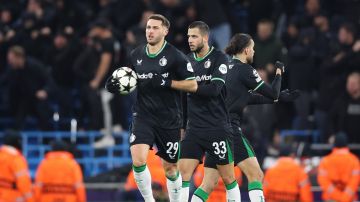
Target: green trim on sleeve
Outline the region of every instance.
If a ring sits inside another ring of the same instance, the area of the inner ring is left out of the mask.
[[[215,77],[210,80],[212,81],[217,80],[222,81],[225,85],[225,80],[221,78]]]
[[[264,84],[264,81],[261,81],[259,85],[255,88],[252,90],[255,91],[259,88]]]
[[[194,77],[189,77],[184,80],[194,80],[196,78]]]

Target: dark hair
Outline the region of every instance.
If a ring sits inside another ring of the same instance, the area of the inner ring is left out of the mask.
[[[161,21],[163,26],[165,26],[168,30],[170,27],[170,23],[168,19],[167,18],[160,14],[152,14],[148,19],[148,20],[153,19],[153,20],[157,20]]]
[[[23,47],[16,45],[11,47],[10,47],[8,51],[11,52],[17,57],[25,58],[26,54],[25,49]]]
[[[101,19],[97,19],[96,21],[91,24],[91,28],[96,28],[107,29],[111,30],[112,28],[112,26],[110,22],[106,19],[100,18]]]
[[[198,28],[200,31],[202,35],[209,35],[210,31],[209,27],[205,22],[201,21],[196,21],[192,22],[189,26],[188,29]]]
[[[61,140],[54,140],[56,141],[52,141],[51,144],[52,151],[69,151],[69,147],[67,143]]]
[[[347,22],[343,23],[340,27],[340,29],[343,29],[350,33],[355,37],[356,35],[356,26],[355,28],[354,24]]]
[[[343,132],[339,132],[335,135],[334,146],[335,147],[339,148],[346,147],[347,147],[348,141],[347,135]]]
[[[242,33],[236,33],[231,39],[228,46],[225,49],[225,53],[226,53],[230,55],[234,55],[238,53],[242,53],[246,47],[247,47],[250,45],[252,38],[250,35]]]
[[[3,143],[6,145],[8,145],[16,148],[21,151],[22,149],[22,137],[21,137],[19,132],[11,130],[8,130],[4,132],[4,136]]]

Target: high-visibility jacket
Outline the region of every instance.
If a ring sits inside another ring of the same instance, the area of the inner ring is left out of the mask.
[[[156,183],[161,186],[163,191],[165,192],[167,191],[165,171],[163,170],[161,159],[157,156],[156,155],[156,151],[154,150],[149,150],[149,153],[147,159],[147,166],[151,174],[152,182],[152,183]],[[125,185],[125,190],[129,191],[132,190],[137,190],[138,188],[134,178],[134,174],[132,169],[127,178]]]
[[[71,153],[63,151],[54,151],[46,154],[45,159],[43,159],[38,168],[36,173],[35,184],[34,188],[35,200],[38,202],[86,202],[86,195],[85,188],[83,182],[83,175],[80,167],[73,157]]]
[[[207,202],[213,202],[226,201],[226,189],[222,179],[219,176],[218,184],[210,194],[208,199]],[[196,187],[200,186],[204,177],[204,164],[199,164],[194,174],[194,183]],[[236,179],[239,185],[240,186],[241,186],[242,180],[242,173],[238,167],[236,166],[234,169]]]
[[[5,145],[0,147],[0,202],[33,202],[33,196],[31,188],[32,188],[31,180],[26,159],[23,156],[20,151],[13,147]]]
[[[313,196],[311,190],[311,185],[309,181],[308,176],[304,170],[293,158],[287,157],[280,157],[274,166],[268,169],[265,173],[263,187],[265,198],[267,202],[278,201],[292,201],[313,202]]]
[[[357,191],[359,184],[359,159],[355,155],[350,152],[348,148],[334,148],[331,153],[323,158],[318,168],[318,183],[320,184],[322,191],[322,196],[323,200],[333,200],[341,202],[354,201],[357,199]]]

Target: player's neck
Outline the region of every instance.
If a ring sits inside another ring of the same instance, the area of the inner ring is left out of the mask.
[[[201,51],[196,53],[196,55],[198,58],[202,58],[209,53],[210,49],[210,46],[207,44],[205,45],[204,46],[201,50]]]
[[[238,55],[234,55],[234,59],[236,59],[242,62],[243,63],[247,63],[246,56],[247,55],[240,54],[236,54]]]
[[[153,45],[147,44],[147,47],[149,54],[156,54],[162,49],[165,44],[165,39],[162,40],[158,43]]]

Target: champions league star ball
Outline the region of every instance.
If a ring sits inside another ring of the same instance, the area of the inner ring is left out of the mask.
[[[121,95],[126,95],[135,90],[137,82],[137,74],[131,68],[127,67],[121,67],[117,69],[112,73],[113,78],[118,80],[120,84],[120,88],[119,90]]]

